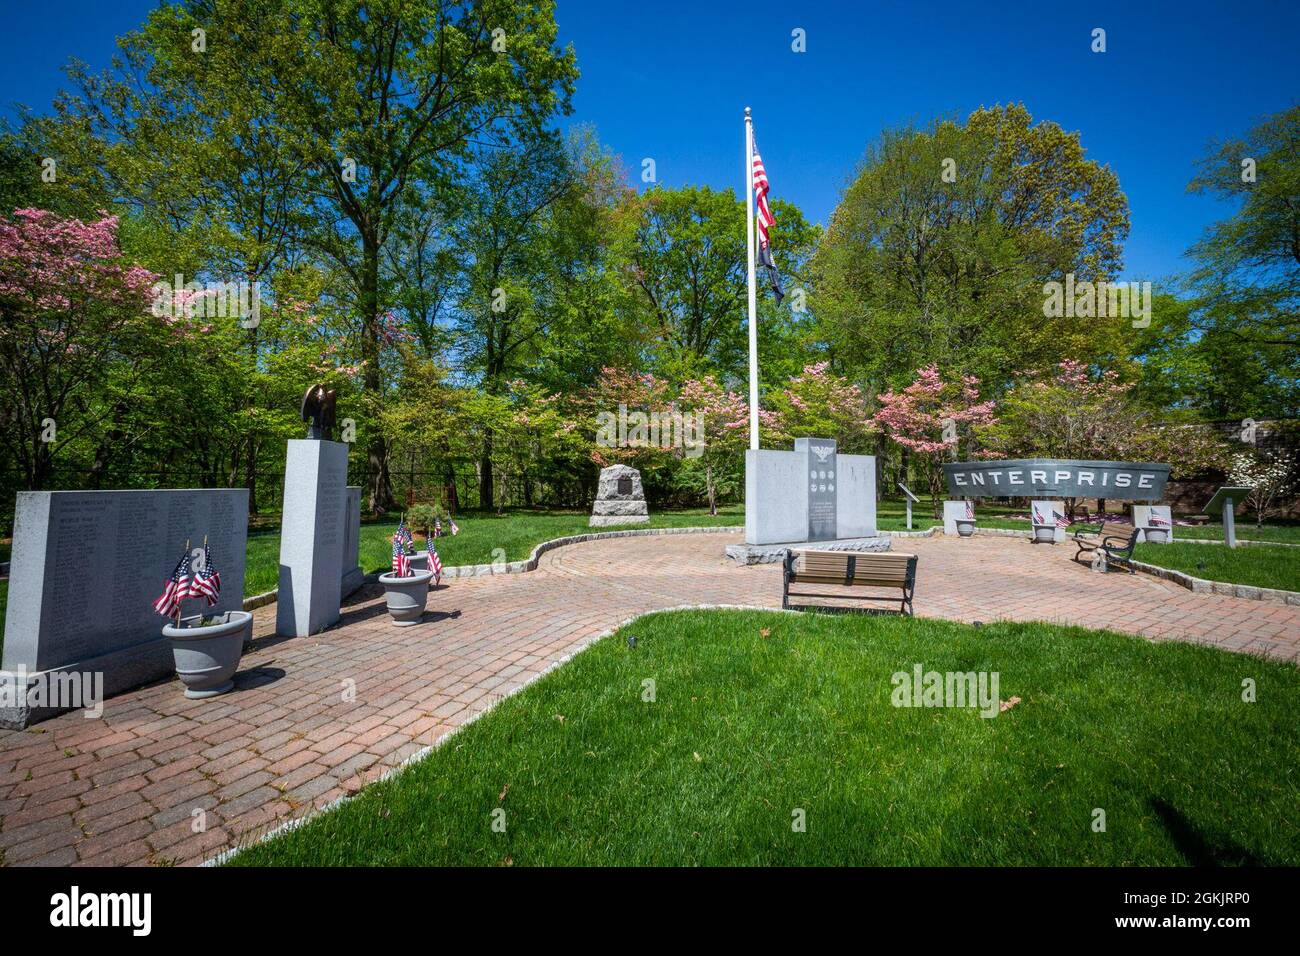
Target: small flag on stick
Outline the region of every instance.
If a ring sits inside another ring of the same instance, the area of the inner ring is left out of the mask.
[[[410,575],[410,570],[409,559],[406,553],[403,541],[400,539],[399,534],[395,534],[393,538],[392,561],[392,567],[393,573],[400,577],[405,577]]]
[[[429,553],[429,566],[434,575],[434,584],[439,583],[443,566],[436,550],[430,546]]]
[[[209,547],[205,538],[202,567],[194,574],[190,588],[190,595],[196,597],[204,597],[208,607],[214,606],[218,601],[221,589],[220,573],[213,564]]]
[[[191,581],[190,576],[191,559],[188,546],[167,581],[163,592],[153,605],[158,614],[169,617],[178,611],[183,600],[190,596]]]

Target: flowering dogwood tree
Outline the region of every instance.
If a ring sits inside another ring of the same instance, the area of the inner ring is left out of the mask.
[[[732,495],[738,488],[743,478],[743,450],[748,447],[750,410],[748,402],[737,393],[723,388],[712,375],[684,383],[677,402],[685,414],[690,415],[699,428],[700,448],[686,448],[682,476],[688,483],[697,472],[702,472],[703,486],[711,515],[716,515],[719,490]],[[760,408],[760,429],[775,431],[780,427],[777,412]]]
[[[961,446],[965,442],[968,457],[996,457],[977,448],[973,430],[995,423],[994,402],[980,400],[978,378],[966,375],[955,381],[945,381],[934,364],[918,370],[916,379],[900,392],[888,391],[879,395],[880,408],[874,416],[875,422],[886,429],[890,438],[911,453],[921,464],[928,485],[935,519],[940,518],[940,501],[944,491],[942,463],[959,458]]]
[[[1232,484],[1252,488],[1245,498],[1245,503],[1254,510],[1258,527],[1275,511],[1278,503],[1292,486],[1296,463],[1293,455],[1283,449],[1254,454],[1238,453],[1232,457],[1229,472],[1229,479]]]
[[[151,316],[153,273],[124,259],[117,242],[118,218],[102,212],[99,221],[85,222],[37,209],[15,209],[12,219],[0,219],[0,390],[6,398],[0,405],[0,439],[22,471],[29,490],[49,485],[56,450],[98,421],[89,396],[107,377],[111,364],[120,360],[138,361],[159,348],[157,333],[184,335],[188,328],[184,318]]]

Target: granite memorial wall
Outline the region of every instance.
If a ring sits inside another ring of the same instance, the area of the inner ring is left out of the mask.
[[[60,672],[102,673],[104,694],[112,694],[173,672],[170,644],[160,633],[164,621],[153,607],[188,540],[192,549],[201,549],[206,534],[212,560],[221,575],[222,591],[213,614],[242,608],[246,552],[248,493],[246,489],[148,490],[21,492],[17,496],[1,669],[10,676],[21,672],[29,682]],[[0,725],[21,726],[56,712],[32,714],[13,702],[12,689],[0,711]],[[207,611],[206,603],[193,600],[187,607]]]

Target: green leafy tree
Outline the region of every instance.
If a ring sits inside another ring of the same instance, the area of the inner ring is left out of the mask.
[[[745,206],[731,190],[716,191],[706,187],[685,187],[677,189],[654,188],[638,198],[639,214],[626,271],[633,292],[631,302],[646,327],[652,367],[666,377],[680,382],[709,371],[731,382],[747,376],[747,333],[745,329],[747,276]],[[778,200],[772,204],[776,223],[772,231],[772,251],[787,285],[798,285],[817,234],[794,205]],[[788,340],[787,327],[794,322],[788,303],[779,310],[762,288],[761,337],[770,348],[777,336]]]
[[[1086,157],[1080,137],[1050,122],[1035,123],[1022,105],[975,110],[963,123],[939,121],[924,129],[888,130],[869,149],[861,169],[838,205],[814,258],[814,309],[833,354],[861,380],[882,386],[902,384],[907,370],[931,363],[967,370],[997,390],[1024,364],[1047,364],[1066,356],[1122,354],[1126,323],[1045,318],[1043,284],[1072,272],[1078,280],[1105,280],[1120,271],[1122,244],[1128,232],[1128,205],[1112,170]]]
[[[1300,343],[1300,104],[1265,119],[1242,138],[1220,144],[1200,162],[1200,170],[1189,186],[1189,191],[1212,195],[1238,205],[1234,214],[1212,226],[1190,252],[1198,266],[1191,277],[1206,317],[1213,327],[1267,346],[1295,350]]]

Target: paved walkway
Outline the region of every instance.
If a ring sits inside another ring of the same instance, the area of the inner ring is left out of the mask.
[[[313,638],[274,638],[274,604],[255,613],[255,648],[243,657],[236,692],[208,701],[186,701],[173,679],[109,699],[100,720],[69,713],[20,732],[0,730],[0,853],[5,864],[195,864],[291,818],[356,791],[620,622],[648,610],[697,603],[779,605],[780,574],[778,566],[735,568],[722,554],[739,534],[693,534],[608,539],[550,551],[533,573],[453,580],[431,594],[427,623],[407,629],[390,626],[381,595],[369,590],[347,607],[341,625]],[[1300,607],[1194,593],[1144,575],[1098,574],[1069,560],[1070,548],[1033,547],[1020,538],[980,537],[965,539],[894,539],[895,550],[920,554],[917,614],[961,620],[1042,620],[1116,629],[1154,638],[1198,641],[1293,661],[1300,659]]]

